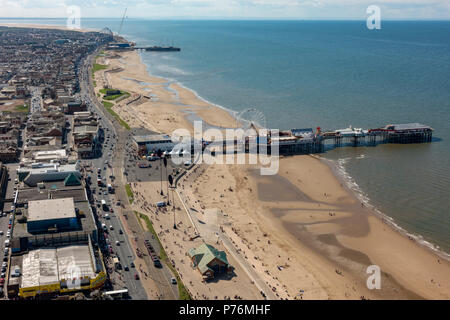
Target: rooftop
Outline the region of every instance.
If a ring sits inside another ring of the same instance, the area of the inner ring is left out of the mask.
[[[57,219],[72,218],[76,218],[76,215],[74,203],[74,198],[64,198],[62,199],[53,199],[41,200],[29,201],[28,206],[28,222],[35,221]]]
[[[92,278],[96,276],[93,267],[93,263],[91,260],[91,256],[88,245],[73,245],[57,248],[43,248],[31,251],[22,256],[22,266],[21,287],[23,288],[41,285],[56,283],[64,279],[69,279],[78,278],[86,276]]]
[[[157,142],[162,141],[167,141],[167,140],[171,141],[171,137],[165,134],[153,134],[151,135],[133,136],[134,141],[137,143]]]

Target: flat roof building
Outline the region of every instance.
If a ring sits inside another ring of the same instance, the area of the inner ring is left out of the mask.
[[[63,198],[61,199],[53,199],[30,201],[28,203],[27,226],[28,232],[33,233],[45,232],[51,230],[58,231],[78,229],[77,215],[76,214],[73,198]]]
[[[133,136],[133,140],[136,145],[138,149],[145,146],[148,152],[155,151],[159,149],[163,151],[172,150],[175,145],[172,141],[171,137],[165,134],[151,134],[149,135]]]

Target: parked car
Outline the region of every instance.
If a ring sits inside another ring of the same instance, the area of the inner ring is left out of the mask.
[[[173,277],[171,279],[171,283],[175,285],[176,283],[177,285],[177,280]]]

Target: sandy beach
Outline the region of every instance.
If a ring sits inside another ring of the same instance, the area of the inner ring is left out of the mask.
[[[185,117],[190,113],[194,113],[211,126],[230,128],[236,127],[236,121],[228,111],[210,104],[200,98],[193,92],[174,82],[161,78],[149,75],[137,51],[125,51],[127,52],[114,53],[110,52],[97,58],[97,63],[108,66],[108,69],[97,71],[95,75],[97,94],[105,85],[131,93],[130,98],[116,103],[113,110],[132,127],[144,127],[153,131],[170,134],[176,129],[183,128],[193,133],[193,124]],[[138,101],[129,103],[135,99]]]
[[[450,299],[450,263],[404,236],[383,222],[364,206],[343,185],[324,162],[314,157],[305,155],[281,158],[278,176],[260,176],[255,165],[203,165],[195,172],[190,172],[179,183],[180,194],[186,206],[197,210],[190,212],[196,226],[201,229],[202,241],[213,241],[209,228],[221,227],[223,237],[229,240],[240,254],[275,294],[277,298],[302,299]],[[161,78],[149,75],[137,52],[123,52],[116,55],[111,53],[97,59],[97,63],[108,65],[108,69],[96,72],[97,90],[104,84],[132,93],[131,97],[117,103],[113,108],[131,127],[143,127],[157,132],[170,133],[180,127],[192,131],[192,123],[186,119],[186,111],[194,112],[211,126],[236,127],[236,120],[225,110],[208,104],[186,88]],[[165,238],[174,236],[170,227],[172,217],[156,216],[147,210],[148,217],[166,223],[154,226],[162,237],[170,256],[180,268],[186,287],[198,298],[208,297],[222,286],[211,285],[197,288],[198,274],[186,266],[185,251],[197,243],[182,237],[173,245]],[[145,206],[160,200],[157,183],[143,182],[134,185],[133,190],[142,198],[135,203],[136,209],[142,211]],[[372,265],[380,266],[381,273],[381,289],[368,290],[366,283],[368,276],[365,269]],[[256,292],[236,291],[245,293],[243,298],[261,298]],[[140,95],[144,100],[126,104]],[[238,269],[238,277],[246,278],[245,273]],[[190,220],[183,221],[187,226]]]

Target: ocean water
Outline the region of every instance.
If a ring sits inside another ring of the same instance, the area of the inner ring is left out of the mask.
[[[449,253],[450,249],[450,79],[450,21],[384,21],[381,30],[368,30],[364,21],[162,21],[127,19],[123,26],[122,35],[140,45],[173,44],[182,48],[180,53],[142,53],[142,58],[153,74],[175,80],[192,89],[205,99],[237,112],[253,107],[263,113],[268,127],[284,129],[307,127],[329,129],[345,128],[349,125],[365,128],[375,128],[390,123],[419,122],[435,128],[433,143],[409,145],[379,145],[375,147],[347,147],[331,150],[322,156],[336,164],[340,173],[363,200],[393,219],[396,224],[413,234]],[[87,19],[82,21],[82,27],[101,29],[106,26],[117,32],[121,19]],[[14,22],[64,25],[66,21],[58,19],[8,20],[0,19],[0,22]]]

